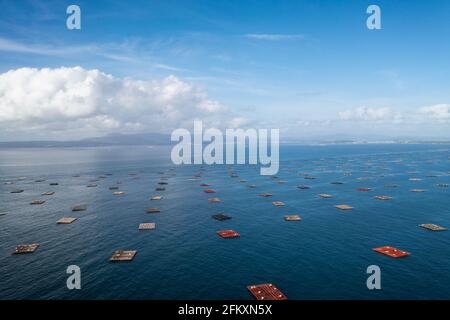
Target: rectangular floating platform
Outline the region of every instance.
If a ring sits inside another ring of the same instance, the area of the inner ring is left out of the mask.
[[[140,223],[139,226],[139,230],[152,230],[156,228],[156,224],[154,223]]]
[[[32,200],[30,203],[30,205],[41,205],[45,203],[45,200]]]
[[[326,194],[320,194],[318,195],[322,198],[332,198],[333,196],[334,195]]]
[[[281,201],[274,201],[271,203],[275,206],[285,206],[285,203]]]
[[[411,189],[410,192],[419,193],[425,192],[427,190],[423,189]]]
[[[69,217],[64,217],[60,219],[55,223],[60,224],[70,224],[75,221],[77,220],[77,218]]]
[[[218,203],[222,201],[218,198],[209,198],[208,201],[212,203]]]
[[[118,250],[114,252],[110,259],[110,261],[116,262],[119,261],[129,261],[133,260],[138,251],[135,250]]]
[[[258,194],[258,196],[265,197],[270,197],[273,195],[269,193],[260,193],[262,194]]]
[[[298,215],[286,215],[285,217],[284,215],[284,220],[287,221],[300,221],[301,219],[302,218]]]
[[[447,228],[434,224],[420,224],[419,226],[423,228],[425,228],[432,231],[444,231],[448,230]]]
[[[220,221],[223,221],[231,219],[231,217],[224,214],[215,214],[217,215],[213,215],[212,218]]]
[[[377,196],[373,197],[378,200],[391,200],[392,198],[393,197],[382,195]]]
[[[384,247],[374,248],[373,247],[373,251],[386,255],[393,258],[398,258],[408,256],[411,254],[408,252],[404,251],[388,246],[382,246]]]
[[[39,246],[39,244],[35,243],[34,244],[24,245],[20,245],[16,247],[14,252],[12,253],[15,254],[20,254],[31,253],[35,251]]]
[[[146,209],[146,212],[149,213],[159,213],[160,211],[160,209],[156,207],[154,207]]]
[[[342,210],[349,210],[353,209],[353,207],[348,205],[343,204],[341,205],[335,205],[335,208]]]
[[[151,200],[161,200],[163,197],[159,195],[157,196],[155,196],[151,197]]]
[[[444,183],[441,183],[437,184],[437,187],[448,187],[449,185]]]
[[[222,231],[217,231],[217,233],[220,237],[225,238],[231,238],[240,237],[240,234],[233,230],[220,230]]]
[[[81,211],[86,211],[87,209],[87,205],[83,204],[79,205],[77,205],[73,207],[72,206],[72,211],[76,212]]]
[[[216,193],[216,191],[212,189],[206,189],[202,191],[205,193]]]
[[[40,195],[45,196],[50,196],[55,194],[55,192],[51,191],[47,192],[44,192]]]
[[[258,300],[287,300],[287,297],[276,287],[272,284],[261,284],[257,285],[253,285],[247,286],[247,288],[254,297]]]

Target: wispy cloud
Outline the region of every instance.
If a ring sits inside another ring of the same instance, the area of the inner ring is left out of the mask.
[[[302,40],[306,37],[305,36],[301,34],[246,34],[245,37],[251,39],[259,40],[272,41],[276,41],[295,40]]]

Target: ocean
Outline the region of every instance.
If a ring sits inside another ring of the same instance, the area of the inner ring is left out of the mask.
[[[35,148],[0,149],[0,299],[254,299],[246,287],[253,284],[273,283],[290,299],[450,299],[450,231],[433,232],[417,226],[427,222],[450,228],[449,188],[444,186],[450,183],[450,145],[416,144],[368,144],[364,145],[328,145],[320,146],[282,145],[280,151],[280,170],[276,177],[259,175],[259,166],[241,165],[196,165],[174,166],[170,160],[170,147]],[[372,264],[381,268],[381,290],[369,290],[366,285],[367,269]],[[81,270],[81,290],[67,290],[68,265],[78,265]],[[410,252],[410,256],[396,259],[374,252],[372,247],[391,246]],[[138,251],[131,262],[109,262],[112,253],[119,249]],[[13,255],[16,245],[39,243],[39,248],[34,253]],[[222,239],[215,232],[232,228],[240,234],[240,238]],[[138,225],[145,222],[156,222],[156,230],[139,231]],[[55,221],[67,216],[79,218],[71,224],[59,225]],[[210,217],[218,212],[231,216],[230,220],[218,221]],[[302,221],[284,221],[284,215],[301,215]],[[166,180],[165,191],[154,191],[162,177]],[[86,203],[87,211],[72,212],[71,207]],[[205,194],[200,183],[206,183],[217,193]],[[342,211],[335,208],[335,204],[349,204],[353,210]],[[117,186],[125,195],[114,196],[111,186]],[[159,207],[160,213],[145,213],[148,207]],[[383,201],[375,199],[376,195],[387,195],[393,199]],[[43,205],[29,205],[35,199],[47,200]],[[221,203],[208,203],[209,197],[220,197]],[[285,202],[283,207],[272,206],[272,200]],[[153,195],[163,195],[162,201],[150,201]],[[259,193],[272,193],[272,197],[258,197]],[[55,191],[53,196],[41,196],[46,191]],[[331,194],[332,198],[319,198],[322,193]],[[308,185],[310,189],[299,189],[298,185]],[[10,193],[15,189],[23,189],[23,193]],[[410,189],[425,189],[416,194]],[[355,188],[371,188],[360,192]],[[98,187],[86,187],[94,182]]]

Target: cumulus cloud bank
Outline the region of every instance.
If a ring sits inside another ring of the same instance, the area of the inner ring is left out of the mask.
[[[438,105],[426,106],[428,107],[423,107],[420,109],[420,113],[423,114],[432,119],[444,122],[450,121],[450,104],[436,104]]]
[[[203,92],[174,76],[170,76],[162,80],[144,81],[115,77],[97,70],[87,70],[80,67],[67,68],[63,67],[54,69],[21,68],[0,74],[0,130],[20,131],[59,132],[70,132],[78,137],[97,135],[102,133],[147,131],[166,132],[181,126],[191,126],[194,119],[201,119],[210,125],[219,125],[234,121],[228,109],[216,101],[211,99]]]
[[[340,120],[352,120],[373,121],[380,121],[393,119],[395,116],[391,109],[386,107],[380,108],[361,107],[351,110],[347,110],[339,113]]]

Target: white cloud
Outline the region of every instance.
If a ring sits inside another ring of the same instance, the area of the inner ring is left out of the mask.
[[[397,119],[401,116],[399,114],[395,114],[391,109],[387,107],[379,108],[372,108],[363,106],[355,109],[349,110],[344,111],[339,113],[339,116],[341,120],[349,121],[353,120],[360,121],[380,121]]]
[[[305,38],[304,35],[300,34],[246,34],[245,37],[251,39],[261,40],[272,41],[295,40],[302,40]]]
[[[419,108],[419,113],[426,116],[427,118],[444,122],[446,121],[450,121],[450,104],[438,104],[430,106]]]
[[[69,132],[74,138],[85,137],[117,131],[122,132],[145,131],[168,132],[174,128],[182,126],[192,126],[192,119],[201,119],[209,125],[221,126],[226,124],[228,120],[233,118],[228,109],[220,103],[209,98],[206,93],[174,76],[170,76],[161,80],[144,81],[115,77],[97,70],[87,70],[80,67],[67,68],[63,67],[54,69],[21,68],[0,74],[0,131],[19,132],[29,132],[38,131],[40,135],[46,132],[59,132],[59,138],[64,139]]]

